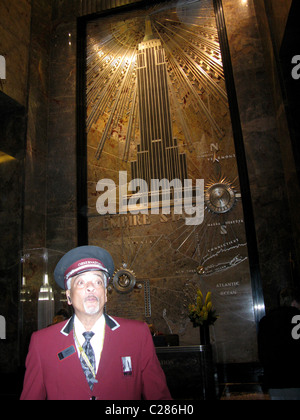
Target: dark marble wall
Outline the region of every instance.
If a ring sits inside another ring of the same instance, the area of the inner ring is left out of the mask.
[[[46,194],[48,110],[48,69],[52,7],[48,1],[1,1],[0,51],[6,58],[6,80],[0,82],[3,93],[0,98],[1,115],[0,126],[0,151],[11,155],[14,159],[1,164],[1,277],[1,300],[0,313],[7,318],[7,339],[1,342],[1,372],[16,370],[20,362],[18,349],[19,341],[19,292],[21,273],[20,257],[24,249],[44,246],[46,227]]]
[[[31,0],[2,0],[0,3],[0,14],[1,18],[0,29],[0,54],[4,56],[6,60],[6,80],[1,82],[1,91],[21,105],[26,106],[27,96],[28,66],[29,58],[31,27],[30,21],[31,19]]]
[[[25,123],[25,109],[7,96],[1,93],[0,96],[0,177],[1,181],[0,192],[0,229],[1,233],[0,240],[0,315],[4,316],[6,323],[6,340],[0,340],[0,371],[9,371],[15,368],[18,364],[18,354],[17,350],[18,334],[18,302],[19,254],[22,244],[22,235],[23,183],[26,124]]]
[[[52,11],[51,6],[48,1],[40,1],[36,0],[32,2],[32,13],[31,18],[32,22],[28,86],[28,98],[27,107],[28,111],[27,142],[25,174],[24,207],[24,221],[23,244],[23,249],[44,247],[46,242],[46,225],[45,221],[46,215],[47,175],[48,131],[48,119],[49,89],[48,85],[49,75],[50,38],[51,28],[51,15]]]
[[[6,79],[0,81],[0,150],[1,154],[0,175],[1,182],[0,193],[0,227],[1,231],[0,242],[0,315],[4,316],[6,321],[6,340],[0,340],[0,373],[14,371],[18,365],[18,290],[19,268],[19,252],[22,246],[22,225],[23,203],[24,168],[25,145],[26,135],[26,107],[30,38],[31,1],[7,1],[3,0],[0,5],[0,54],[6,58]]]
[[[274,41],[276,47],[279,51],[284,36],[286,25],[293,0],[254,0],[255,8],[259,3],[261,7],[265,7],[265,9],[270,26],[271,31]],[[255,9],[257,10],[257,15],[259,18],[259,10]],[[268,25],[265,26],[267,29]]]
[[[294,160],[294,152],[298,151],[292,144],[289,133],[293,133],[297,123],[293,118],[298,115],[297,110],[298,97],[297,92],[298,83],[293,90],[295,97],[294,102],[287,98],[286,92],[295,81],[291,78],[291,59],[297,52],[297,39],[299,38],[292,28],[289,29],[290,44],[295,46],[289,49],[285,43],[286,33],[286,23],[292,19],[297,20],[297,10],[299,10],[299,3],[288,0],[265,1],[264,14],[262,0],[255,0],[254,3],[258,19],[259,29],[263,44],[266,66],[266,70],[269,76],[270,84],[270,91],[273,98],[275,110],[278,135],[280,142],[282,162],[284,167],[284,172],[288,201],[287,205],[290,213],[293,227],[291,239],[292,239],[295,247],[294,252],[291,256],[293,266],[295,266],[295,271],[299,273],[300,250],[300,220],[298,211],[300,194],[299,185],[299,153]],[[296,286],[299,281],[296,275],[294,275],[294,282]],[[282,67],[278,73],[278,62]],[[285,87],[283,96],[281,86]],[[272,40],[269,32],[273,34]],[[286,110],[292,114],[287,115]]]
[[[60,9],[55,7],[54,12],[53,29],[51,43],[50,68],[49,134],[48,139],[47,195],[47,247],[65,251],[77,245],[77,184],[76,161],[76,20],[73,14],[60,16]]]
[[[273,67],[271,72],[270,54],[272,50],[271,35],[266,24],[267,16],[263,4],[256,3],[256,10],[252,0],[245,2],[229,0],[223,0],[225,18],[232,63],[244,141],[257,238],[259,252],[260,268],[263,284],[265,303],[267,309],[277,304],[277,294],[280,288],[291,284],[291,273],[290,256],[295,255],[295,244],[293,240],[293,233],[299,224],[299,218],[294,213],[295,203],[290,202],[291,189],[288,185],[288,180],[295,177],[295,168],[292,154],[288,153],[291,149],[289,135],[287,130],[282,123],[282,116],[278,115],[278,110],[282,104],[282,99],[276,78],[278,69]],[[266,53],[265,43],[269,43],[269,57]],[[272,96],[277,87],[277,97]],[[261,27],[265,29],[263,33],[259,32]],[[293,198],[299,201],[299,195]]]

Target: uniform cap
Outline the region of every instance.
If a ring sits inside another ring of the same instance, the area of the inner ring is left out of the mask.
[[[110,253],[104,249],[96,246],[82,246],[73,249],[66,253],[59,261],[54,271],[54,277],[56,282],[62,289],[66,289],[67,281],[74,276],[89,271],[101,271],[107,274],[108,281],[112,277],[114,270],[114,264]]]

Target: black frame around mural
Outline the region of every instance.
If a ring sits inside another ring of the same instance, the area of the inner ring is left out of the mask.
[[[249,264],[250,270],[255,319],[257,326],[260,320],[265,313],[264,308],[264,302],[259,263],[259,258],[252,203],[250,187],[244,143],[233,73],[223,7],[222,0],[213,0],[221,50],[226,85],[231,118],[234,142],[235,146],[242,199],[245,227],[248,249]],[[77,132],[77,224],[78,246],[89,244],[88,231],[87,202],[87,146],[86,123],[86,97],[85,93],[86,79],[86,35],[87,23],[92,19],[104,17],[121,12],[128,11],[147,6],[148,1],[143,0],[125,6],[113,7],[99,13],[78,18],[77,23],[77,96],[76,100],[77,110],[76,118]],[[169,0],[152,0],[152,3],[161,3]]]

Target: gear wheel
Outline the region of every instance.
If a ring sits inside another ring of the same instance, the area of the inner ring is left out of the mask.
[[[120,293],[130,293],[135,286],[136,282],[136,277],[134,272],[126,268],[122,267],[114,273],[113,280],[113,285],[116,290]]]

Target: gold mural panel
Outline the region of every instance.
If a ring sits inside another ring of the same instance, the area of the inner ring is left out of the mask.
[[[212,0],[199,1],[181,0],[160,3],[144,8],[116,13],[89,21],[87,26],[86,89],[87,114],[88,208],[88,232],[90,244],[102,246],[110,251],[116,263],[116,273],[110,288],[107,310],[111,314],[145,320],[164,334],[178,334],[181,345],[195,344],[199,343],[199,333],[193,329],[188,317],[188,306],[194,299],[197,288],[212,291],[214,306],[220,316],[213,329],[212,336],[217,349],[218,361],[252,361],[256,359],[255,328],[247,247],[236,157],[219,40]],[[194,215],[200,215],[198,223],[184,206],[185,180],[189,179]],[[165,206],[164,188],[178,179],[182,207],[176,207],[176,188],[169,188],[169,205]],[[166,179],[169,183],[161,184],[162,189],[154,191],[153,179]],[[198,202],[196,193],[198,186],[201,191]],[[133,212],[130,203],[136,204]]]

